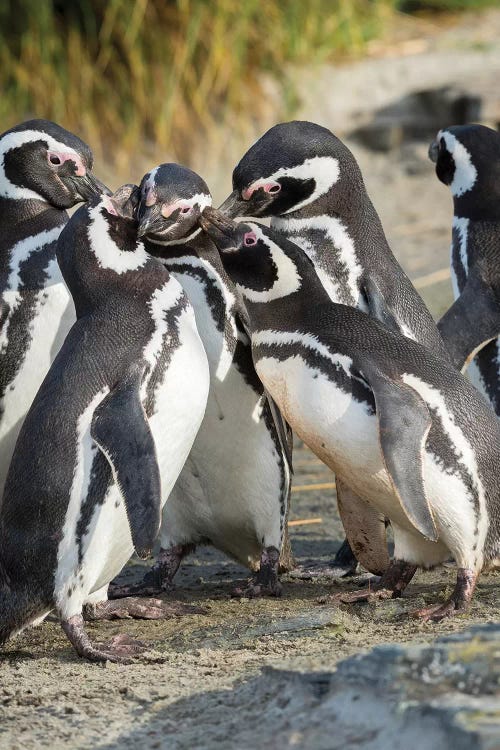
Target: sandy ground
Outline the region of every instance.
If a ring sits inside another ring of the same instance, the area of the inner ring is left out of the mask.
[[[208,613],[165,622],[128,621],[88,624],[91,639],[103,642],[121,631],[140,638],[151,647],[145,658],[135,664],[98,666],[79,661],[57,623],[48,621],[14,639],[0,656],[0,748],[144,748],[231,748],[231,730],[245,722],[250,727],[266,723],[272,741],[273,715],[266,711],[272,683],[266,675],[269,667],[318,671],[331,667],[340,659],[381,642],[430,641],[440,634],[500,618],[499,573],[483,574],[469,614],[440,624],[421,624],[408,615],[412,609],[450,594],[455,571],[445,568],[417,576],[402,601],[337,607],[323,600],[330,593],[357,586],[352,579],[332,586],[323,580],[307,581],[285,578],[282,599],[244,600],[230,598],[235,582],[245,577],[247,572],[212,549],[203,549],[186,561],[177,578],[177,595],[181,600],[205,607]],[[443,312],[452,299],[445,270],[436,279],[428,274],[447,268],[451,213],[449,192],[437,181],[426,157],[426,144],[411,143],[391,153],[374,155],[350,143],[362,165],[370,192],[382,218],[395,253],[417,284],[435,316]],[[291,527],[293,550],[299,562],[310,559],[329,561],[342,537],[336,510],[332,474],[306,449],[296,450],[291,519],[323,519],[318,523]],[[412,60],[430,77],[439,57],[439,79],[457,80],[448,32],[443,32],[441,47],[433,31],[432,41]],[[351,81],[363,79],[374,67],[379,71],[372,84],[385,89],[396,65],[409,66],[405,48],[392,59],[366,61],[335,72]],[[464,52],[478,69],[481,54],[487,75],[498,63],[498,55],[488,42],[480,49],[473,43],[478,30],[475,16]],[[224,180],[217,181],[215,196],[222,199],[230,184],[231,163],[226,165]],[[304,101],[302,115],[312,119],[320,104]],[[483,30],[500,25],[499,12],[487,14]],[[141,576],[142,569],[133,561],[123,574]],[[404,93],[404,86],[398,84],[395,99]],[[414,78],[408,81],[407,89],[416,85]],[[319,112],[318,121],[329,120]],[[461,22],[462,36],[468,24]]]

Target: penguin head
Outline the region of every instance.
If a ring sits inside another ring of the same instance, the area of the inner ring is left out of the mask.
[[[82,201],[86,201],[103,193],[110,194],[109,190],[92,173],[93,157],[90,148],[76,136],[53,122],[42,120],[31,120],[16,126],[0,136],[0,196],[13,199],[32,199],[41,200],[59,209],[67,209]]]
[[[252,302],[268,302],[293,293],[300,289],[301,281],[295,252],[301,253],[292,243],[274,233],[268,228],[255,222],[237,223],[227,218],[218,210],[207,208],[203,213],[199,223],[216,245],[226,271],[244,298]]]
[[[269,217],[293,213],[313,204],[328,193],[332,209],[342,213],[346,199],[346,191],[334,189],[342,179],[352,185],[363,186],[359,168],[352,154],[342,142],[327,129],[314,123],[303,121],[293,121],[276,125],[265,133],[246,153],[233,171],[233,191],[219,209],[232,219],[238,216]]]
[[[457,126],[441,129],[429,148],[429,158],[435,163],[436,174],[439,180],[449,186],[455,201],[459,200],[461,204],[489,201],[494,197],[495,203],[499,204],[500,192],[500,133],[485,126],[474,124]]]
[[[167,163],[157,167],[143,177],[140,187],[140,201],[138,209],[139,236],[144,237],[157,244],[169,245],[187,241],[200,231],[198,221],[204,208],[211,205],[212,201],[209,189],[201,177],[186,167],[173,163]]]

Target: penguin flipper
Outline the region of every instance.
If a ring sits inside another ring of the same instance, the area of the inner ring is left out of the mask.
[[[500,308],[493,289],[482,277],[480,271],[476,266],[471,270],[466,283],[460,295],[438,322],[438,328],[456,367],[464,371],[475,355],[488,343],[500,334]]]
[[[140,557],[145,558],[150,554],[159,530],[161,517],[161,488],[160,475],[153,437],[140,398],[140,388],[144,371],[144,365],[134,365],[95,409],[91,425],[91,435],[109,462],[117,485],[124,500],[135,550]]]
[[[370,363],[364,361],[359,363],[359,369],[374,394],[379,430],[379,437],[383,458],[397,497],[407,517],[415,528],[431,541],[437,541],[438,533],[425,492],[423,473],[423,457],[427,436],[431,426],[431,417],[427,406],[421,397],[411,386],[392,379],[373,367]]]
[[[379,286],[373,277],[369,277],[364,282],[363,289],[368,305],[370,316],[376,319],[380,322],[387,328],[399,334],[402,334],[402,327],[398,321],[397,316],[391,309],[390,305]]]
[[[348,540],[358,562],[370,572],[376,575],[381,575],[389,568],[390,560],[387,545],[385,517],[367,503],[348,487],[340,477],[336,475],[337,504],[342,523]]]

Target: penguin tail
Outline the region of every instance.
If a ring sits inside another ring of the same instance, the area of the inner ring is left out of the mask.
[[[50,606],[45,608],[42,601],[36,597],[30,597],[26,594],[22,592],[18,592],[5,586],[0,586],[0,647],[10,638],[31,624],[32,624],[46,612],[50,611]]]

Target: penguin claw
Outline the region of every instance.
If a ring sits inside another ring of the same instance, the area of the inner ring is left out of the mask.
[[[126,597],[128,598],[111,600],[85,605],[84,610],[84,616],[86,620],[120,619],[167,619],[184,615],[201,614],[207,614],[207,609],[177,602],[168,602],[154,598]]]
[[[467,607],[463,606],[458,607],[453,598],[441,605],[434,605],[430,607],[414,610],[411,614],[412,617],[419,619],[423,622],[439,622],[446,618],[467,613]]]

